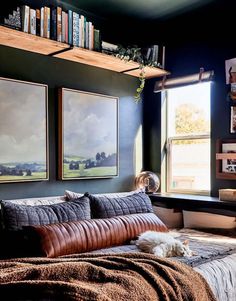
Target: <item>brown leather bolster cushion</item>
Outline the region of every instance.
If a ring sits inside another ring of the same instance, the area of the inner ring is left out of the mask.
[[[154,213],[143,213],[141,214],[134,214],[102,219],[94,219],[54,224],[39,226],[28,226],[27,229],[32,233],[39,238],[39,253],[41,256],[52,257],[86,252],[103,248],[114,246],[121,245],[135,238],[140,234],[148,230],[165,232],[169,230],[167,228],[164,224]]]

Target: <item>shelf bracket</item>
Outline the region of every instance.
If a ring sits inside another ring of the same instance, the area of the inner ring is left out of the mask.
[[[48,56],[52,56],[65,52],[70,50],[74,48],[74,47],[75,46],[71,45],[67,48],[66,48],[53,52],[48,54]]]
[[[128,72],[139,69],[139,67],[135,67],[135,68],[128,69],[126,70],[120,71],[120,73],[124,73]]]

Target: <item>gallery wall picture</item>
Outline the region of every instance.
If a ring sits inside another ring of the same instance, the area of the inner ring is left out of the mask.
[[[110,96],[63,88],[59,90],[59,166],[58,175],[60,179],[64,180],[79,179],[102,178],[111,178],[118,175],[118,98]]]
[[[48,180],[48,118],[47,105],[48,101],[47,96],[47,86],[40,84],[4,78],[0,78],[0,183],[13,182],[20,182]]]

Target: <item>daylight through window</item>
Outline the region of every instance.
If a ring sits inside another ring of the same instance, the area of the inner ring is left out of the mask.
[[[209,193],[210,189],[210,94],[211,82],[206,82],[167,90],[167,166],[167,191],[172,192],[200,193],[205,194]]]

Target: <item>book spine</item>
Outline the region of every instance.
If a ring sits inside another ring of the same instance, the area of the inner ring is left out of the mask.
[[[81,20],[81,32],[80,30],[81,34],[81,47],[84,48],[84,20],[85,18],[82,14],[80,18]]]
[[[57,13],[56,8],[52,8],[51,11],[51,39],[56,40],[57,40],[57,35],[56,31],[57,27]]]
[[[60,42],[62,41],[62,11],[61,7],[57,7],[57,41]]]
[[[92,31],[93,33],[93,27],[92,22],[89,22],[89,26],[88,24],[89,28],[88,41],[88,46],[89,50],[93,50],[92,39],[93,35]]]
[[[100,30],[96,29],[94,29],[94,50],[96,51],[100,51],[101,49],[101,43]]]
[[[36,10],[34,9],[30,9],[30,33],[34,35],[36,35]]]
[[[29,18],[30,10],[29,6],[25,5],[22,8],[22,17],[23,31],[27,33],[29,33]]]
[[[44,37],[44,8],[43,6],[40,10],[40,18],[41,16],[40,21],[40,36],[43,37]]]
[[[65,13],[65,43],[68,43],[68,13]]]
[[[47,38],[47,29],[48,23],[47,25],[48,19],[47,15],[48,13],[47,7],[44,7],[44,15],[43,30],[43,37]]]
[[[78,13],[76,16],[76,28],[77,26],[76,35],[76,46],[78,46],[79,48],[80,42],[80,26],[79,26],[80,24],[79,19],[80,21],[80,16]]]
[[[88,49],[89,47],[89,22],[86,22],[86,31],[85,44],[85,48]]]
[[[91,50],[94,50],[94,25],[92,25],[91,32],[91,37],[92,35],[91,40]]]
[[[86,25],[87,21],[85,16],[84,18],[84,25],[83,23],[84,28],[83,37],[83,47],[86,48]]]
[[[68,13],[68,42],[71,46],[73,43],[73,15],[71,10],[69,10]]]
[[[80,16],[79,21],[79,47],[82,47],[82,20]]]
[[[63,10],[62,12],[62,42],[64,43],[66,39],[65,40],[66,30],[66,14]]]
[[[73,12],[73,45],[75,46],[79,46],[79,15],[77,13]]]
[[[36,9],[36,35],[39,36],[40,36],[40,9]]]
[[[50,9],[51,8],[47,7],[47,38],[50,39],[50,22],[51,24],[50,19],[51,19],[50,14]]]

